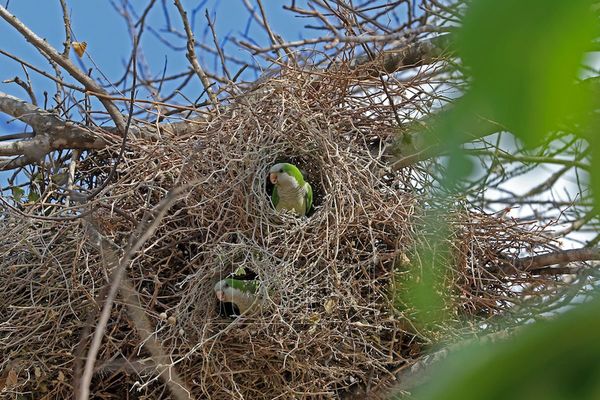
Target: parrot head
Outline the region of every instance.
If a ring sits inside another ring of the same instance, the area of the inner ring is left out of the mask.
[[[236,296],[242,294],[248,295],[252,295],[257,292],[258,286],[258,281],[244,281],[237,279],[232,278],[228,278],[220,281],[215,284],[214,289],[215,294],[218,299],[223,302],[231,302]]]
[[[300,170],[294,165],[289,163],[277,163],[270,168],[269,173],[269,179],[271,183],[275,185],[286,186],[290,186],[295,187],[300,186],[304,183],[304,179],[302,174]]]

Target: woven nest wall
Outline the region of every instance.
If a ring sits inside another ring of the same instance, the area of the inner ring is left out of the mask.
[[[112,274],[94,230],[124,248],[135,228],[174,187],[186,188],[126,270],[156,337],[186,386],[197,398],[217,399],[300,398],[338,398],[393,383],[393,373],[421,355],[431,338],[416,332],[409,313],[400,312],[392,288],[397,286],[397,278],[410,264],[419,266],[412,256],[415,245],[429,240],[421,231],[423,224],[422,173],[408,168],[391,175],[377,157],[380,144],[389,142],[396,133],[390,108],[350,102],[347,82],[333,77],[316,77],[291,70],[269,80],[251,94],[234,98],[229,106],[181,138],[164,131],[154,139],[133,139],[107,195],[92,203],[93,214],[86,219],[56,221],[33,219],[9,212],[0,225],[4,239],[0,247],[0,368],[13,393],[26,392],[49,398],[71,397],[103,298],[102,294]],[[452,234],[445,239],[451,248],[452,269],[441,284],[454,289],[446,307],[458,318],[492,317],[504,307],[500,300],[517,295],[510,290],[516,278],[505,279],[489,272],[507,256],[547,246],[547,238],[501,218],[457,209],[449,220]],[[117,299],[96,364],[92,390],[98,396],[166,398],[169,391],[155,371],[145,347],[148,337],[140,334],[125,301]],[[306,219],[275,212],[269,201],[268,168],[277,161],[291,161],[303,169],[315,192],[315,209]],[[215,282],[242,268],[247,275],[257,276],[268,294],[265,306],[256,314],[232,319],[220,311],[213,290]],[[78,166],[79,177],[105,176],[110,167],[87,161]],[[118,144],[105,152],[108,159],[118,151]]]

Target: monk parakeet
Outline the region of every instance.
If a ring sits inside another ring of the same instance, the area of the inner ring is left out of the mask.
[[[217,298],[222,302],[234,304],[238,308],[239,314],[244,314],[248,310],[259,307],[263,300],[258,294],[260,284],[257,280],[245,281],[232,278],[228,278],[220,281],[215,284],[214,289]]]
[[[309,183],[305,181],[303,175],[297,167],[289,163],[277,163],[270,168],[269,174],[269,178],[274,187],[272,195],[272,202],[277,211],[284,210],[292,211],[301,216],[307,215],[312,206],[313,194],[312,189]]]

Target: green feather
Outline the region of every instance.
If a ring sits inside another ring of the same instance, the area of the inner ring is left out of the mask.
[[[273,206],[276,207],[279,202],[279,197],[276,185],[273,189],[272,195],[271,198]]]
[[[290,175],[294,177],[299,184],[299,186],[301,186],[305,183],[303,176],[301,172],[295,165],[288,163],[284,163],[283,166],[283,171]]]
[[[231,288],[237,289],[243,292],[248,293],[254,294],[258,291],[259,283],[257,280],[247,281],[231,278],[224,279]]]
[[[312,206],[313,200],[313,193],[311,185],[307,182],[306,183],[306,188],[307,188],[305,197],[306,201],[306,207],[305,214],[308,214]]]

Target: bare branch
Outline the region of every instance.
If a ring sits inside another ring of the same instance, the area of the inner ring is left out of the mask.
[[[4,159],[0,160],[0,170],[9,170],[23,167],[27,165],[31,164],[31,162],[27,157],[23,156],[19,156],[11,159],[5,160]]]
[[[210,16],[208,10],[206,10],[205,15],[212,34],[214,44],[219,56],[221,63],[223,71],[228,80],[231,80],[231,76],[227,67],[226,59],[222,49],[219,43],[213,22],[211,21]]]
[[[435,115],[431,117],[427,117],[424,121],[417,121],[401,129],[394,143],[389,146],[386,150],[386,154],[390,165],[393,170],[398,170],[429,158],[437,156],[448,150],[447,144],[440,138],[434,137],[430,131],[426,130],[426,127],[432,124],[438,116]],[[471,130],[463,132],[463,142],[467,142],[485,137],[494,133],[506,130],[501,125],[483,117],[473,115]]]
[[[380,53],[374,61],[367,55],[363,55],[353,60],[352,65],[356,67],[373,61],[379,69],[371,72],[374,74],[379,74],[384,73],[389,74],[403,70],[433,63],[440,61],[452,54],[451,47],[451,34],[443,34],[430,39],[419,40],[407,45],[405,41],[401,41]]]
[[[565,264],[567,263],[600,260],[600,248],[579,248],[554,252],[540,255],[525,257],[518,259],[514,266],[517,270],[526,271],[535,271],[551,265]]]
[[[538,255],[519,258],[512,260],[507,260],[502,264],[490,269],[490,272],[501,272],[507,274],[512,274],[522,272],[528,272],[536,274],[540,273],[547,274],[558,274],[573,273],[579,270],[579,267],[567,268],[564,265],[575,262],[600,261],[600,248],[579,248],[577,249],[561,250]],[[548,268],[554,265],[560,265],[560,267]]]
[[[98,149],[105,146],[106,142],[94,132],[82,126],[69,121],[64,121],[54,114],[44,110],[13,96],[0,92],[0,111],[12,116],[31,126],[37,134],[32,140],[8,143],[0,145],[0,156],[8,156],[23,155],[32,161],[37,160],[50,151],[67,148],[88,149]]]
[[[65,34],[64,49],[62,53],[63,57],[68,57],[71,45],[71,26],[68,7],[65,0],[60,0],[60,3],[63,15],[63,21],[65,30]]]
[[[1,49],[0,50],[0,54],[4,55],[27,67],[40,74],[52,80],[58,84],[62,86],[82,92],[84,92],[87,90],[85,88],[70,84],[61,80],[54,76],[15,56]]]
[[[85,86],[87,90],[97,93],[107,93],[97,83],[84,72],[79,69],[70,59],[59,54],[49,43],[38,36],[17,18],[2,6],[0,6],[0,16],[21,33],[24,38],[31,43],[43,54],[66,70],[72,76]],[[120,131],[125,132],[125,121],[122,115],[112,101],[105,98],[99,97],[100,101],[104,106]]]
[[[24,89],[30,97],[32,104],[37,106],[37,100],[33,91],[31,87],[25,82],[20,78],[17,76],[13,77],[15,78],[4,80],[3,83],[15,83]]]
[[[126,269],[133,256],[152,235],[159,226],[162,219],[172,205],[189,185],[185,185],[171,190],[159,204],[154,208],[153,213],[148,214],[145,220],[141,221],[136,232],[137,238],[133,240],[123,256],[119,259],[118,255],[111,249],[106,252],[107,262],[113,271],[110,282],[110,288],[94,333],[93,340],[87,355],[83,375],[80,383],[81,387],[78,396],[78,400],[85,400],[89,398],[89,388],[93,374],[94,369],[94,365],[116,296],[117,292],[122,286],[122,281],[126,276]],[[101,245],[104,238],[99,238]]]
[[[180,400],[186,400],[192,398],[190,389],[186,387],[185,382],[179,374],[173,362],[165,352],[159,341],[156,337],[148,319],[143,311],[144,307],[140,301],[138,294],[132,285],[129,279],[125,276],[121,283],[120,291],[125,303],[128,305],[128,313],[134,323],[139,335],[142,339],[145,347],[150,353],[156,369],[160,377],[169,388],[175,399]]]
[[[186,55],[192,66],[202,83],[211,101],[216,108],[218,108],[219,102],[212,90],[211,85],[207,77],[196,56],[195,49],[195,38],[188,21],[187,14],[179,0],[174,0],[176,6],[182,19],[187,36],[187,51]]]
[[[424,33],[437,32],[437,30],[429,26],[424,26],[408,32],[398,32],[390,34],[380,35],[367,35],[367,34],[356,36],[347,35],[333,36],[325,36],[317,38],[300,40],[292,42],[287,42],[276,44],[265,48],[261,48],[244,41],[240,41],[240,44],[252,50],[256,54],[279,50],[280,49],[291,49],[291,48],[324,43],[329,43],[329,46],[334,46],[340,43],[365,44],[368,43],[389,43],[401,40],[405,40],[408,35],[416,35]]]

